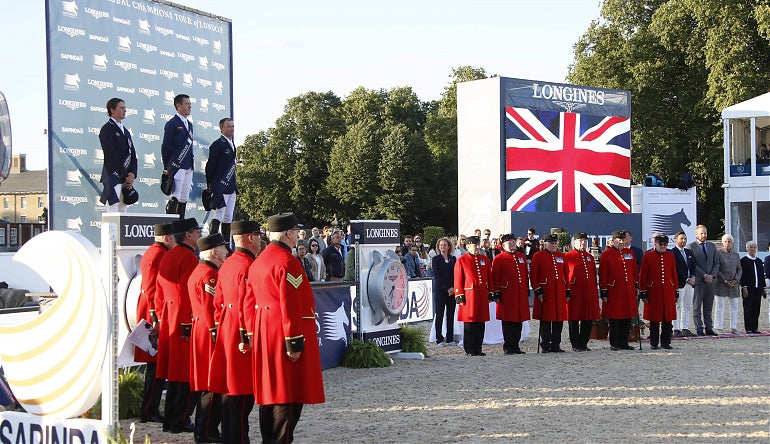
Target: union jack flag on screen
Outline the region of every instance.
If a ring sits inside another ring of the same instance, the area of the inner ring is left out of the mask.
[[[624,117],[587,115],[568,112],[534,110],[506,106],[505,132],[506,142],[506,208],[513,211],[630,213],[630,119]]]

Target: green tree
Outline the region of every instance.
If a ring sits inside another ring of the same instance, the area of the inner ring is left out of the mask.
[[[699,190],[699,222],[706,223],[713,232],[720,232],[723,215],[721,126],[718,115],[724,107],[767,91],[769,85],[768,38],[760,35],[762,10],[757,4],[743,1],[701,0],[657,1],[647,0],[604,0],[601,11],[601,20],[593,22],[574,47],[575,59],[568,77],[569,82],[608,88],[626,89],[632,91],[632,182],[640,183],[647,172],[656,171],[674,185],[683,171],[692,172]]]

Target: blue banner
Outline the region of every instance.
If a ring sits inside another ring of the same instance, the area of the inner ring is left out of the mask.
[[[323,369],[339,366],[342,360],[351,337],[351,295],[349,286],[337,287],[322,286],[324,287],[313,287],[315,301],[316,319],[318,339],[321,355],[321,363]]]

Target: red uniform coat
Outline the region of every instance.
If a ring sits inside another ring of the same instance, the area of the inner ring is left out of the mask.
[[[159,265],[157,284],[165,300],[165,306],[161,323],[161,334],[159,334],[159,345],[156,377],[175,382],[189,382],[190,376],[190,343],[182,339],[182,331],[183,325],[192,325],[192,311],[187,284],[190,275],[197,265],[198,260],[192,248],[185,244],[179,244],[164,255]]]
[[[211,336],[211,331],[214,327],[214,304],[213,300],[218,276],[217,266],[210,261],[201,261],[193,271],[188,280],[188,293],[190,297],[193,316],[193,323],[191,339],[190,362],[190,390],[195,391],[209,391],[208,379],[209,367],[214,345]]]
[[[568,314],[568,320],[597,320],[600,318],[598,289],[596,271],[596,265],[593,256],[589,253],[576,250],[572,250],[564,255],[567,269],[567,279],[571,292],[571,296],[567,304]]]
[[[619,252],[615,247],[610,247],[601,254],[599,271],[600,289],[607,291],[607,302],[602,305],[603,316],[608,319],[628,319],[638,316],[638,306],[635,288],[638,282],[637,267],[632,250],[625,248]]]
[[[566,296],[567,278],[564,254],[558,251],[551,253],[544,249],[535,253],[532,258],[530,274],[532,289],[542,288],[544,301],[541,303],[537,295],[534,299],[533,317],[544,321],[555,322],[567,320]]]
[[[235,252],[225,260],[219,271],[219,279],[214,298],[215,310],[215,321],[218,325],[217,334],[217,339],[210,365],[209,382],[209,387],[212,392],[231,395],[253,395],[252,376],[252,358],[251,353],[241,353],[238,348],[241,341],[241,330],[246,331],[247,325],[244,319],[244,302],[247,291],[246,279],[249,267],[256,257],[249,251],[238,247]]]
[[[464,295],[466,299],[465,303],[458,305],[458,320],[464,322],[484,322],[489,321],[489,293],[492,289],[491,268],[491,260],[485,255],[463,254],[456,262],[454,269],[454,281],[455,295]]]
[[[253,332],[253,366],[255,403],[261,405],[292,403],[313,404],[325,402],[314,306],[314,297],[303,267],[287,245],[279,242],[271,242],[249,268],[248,283],[255,298]],[[288,360],[287,351],[302,351],[296,363]]]
[[[151,310],[154,310],[159,321],[162,314],[162,305],[156,309],[156,290],[158,267],[161,259],[168,249],[163,243],[155,242],[145,251],[140,262],[140,270],[142,277],[140,294],[137,302],[136,315],[137,321],[144,319],[151,324],[153,323],[150,313]],[[135,346],[134,351],[134,362],[156,363],[157,355],[153,356],[139,348]]]
[[[644,308],[644,319],[654,322],[669,322],[676,319],[676,298],[675,293],[678,289],[678,280],[675,257],[667,249],[662,255],[653,249],[643,255],[639,280],[640,291],[647,291],[647,301]]]
[[[496,318],[501,321],[522,322],[530,319],[529,304],[529,281],[526,256],[519,252],[512,253],[504,251],[493,258],[492,269],[493,290],[500,291],[501,298],[497,304],[496,311]]]

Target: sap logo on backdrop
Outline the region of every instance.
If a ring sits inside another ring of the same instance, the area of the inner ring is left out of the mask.
[[[79,170],[66,170],[65,185],[68,186],[77,186],[81,185],[81,179],[82,175]]]
[[[152,134],[140,133],[139,135],[141,139],[145,140],[149,143],[160,140],[160,137],[158,135]]]
[[[78,7],[75,1],[62,1],[62,12],[64,16],[74,18],[78,18],[78,12],[77,14]]]
[[[208,60],[206,56],[200,56],[199,59],[199,67],[201,70],[208,71]]]
[[[223,91],[223,83],[220,81],[216,81],[215,84],[215,93],[218,95],[222,95]]]
[[[136,92],[135,88],[131,87],[119,86],[115,89],[119,92],[123,92],[126,93],[133,94]]]
[[[183,76],[183,86],[185,87],[192,88],[192,74],[190,73],[183,73],[182,78]]]
[[[216,111],[220,112],[224,110],[225,108],[225,106],[221,104],[214,102],[213,104],[212,102],[212,106]]]
[[[146,109],[144,110],[143,119],[143,123],[147,124],[152,125],[155,123],[155,113],[154,109]]]
[[[139,178],[139,182],[147,185],[151,187],[151,186],[160,184],[160,179],[156,178],[144,177]]]
[[[159,70],[160,75],[161,75],[165,77],[169,80],[174,79],[179,77],[178,73],[164,69]]]
[[[112,82],[100,81],[101,80],[88,79],[88,84],[97,88],[101,91],[101,90],[106,88],[110,88],[114,87]]]
[[[143,154],[143,168],[147,169],[149,168],[150,169],[155,168],[156,157],[154,151],[153,153],[146,154],[148,153]]]
[[[75,134],[84,134],[84,132],[82,128],[68,127],[61,127],[61,131],[64,133]],[[63,152],[65,151],[60,151]]]
[[[177,33],[176,37],[181,40],[182,40],[189,42],[190,41],[190,37],[188,35],[178,34]]]
[[[82,155],[87,155],[88,151],[84,149],[74,148],[69,148],[59,147],[59,152],[63,154],[67,154],[73,157],[78,157]],[[81,132],[82,134],[82,130],[81,128]]]
[[[201,98],[200,103],[200,111],[203,112],[208,112],[209,103],[209,99],[207,98]]]
[[[82,221],[80,217],[73,219],[69,219],[69,217],[66,221],[66,226],[67,230],[72,230],[78,232],[82,231],[81,230]]]
[[[153,52],[157,52],[158,50],[157,46],[144,43],[140,42],[137,42],[136,45],[139,48],[143,50],[147,53]]]
[[[86,203],[88,202],[88,198],[87,197],[79,196],[69,196],[63,195],[61,196],[60,197],[60,201],[68,203],[74,206],[76,206],[82,203]]]
[[[139,93],[146,95],[149,98],[156,97],[154,96],[159,96],[159,91],[157,90],[145,88],[139,88]]]
[[[120,18],[116,17],[113,17],[113,22],[128,26],[130,26],[131,22],[129,19]]]
[[[101,71],[105,71],[107,70],[108,60],[105,54],[100,55],[94,54],[93,57],[93,63],[92,68],[95,70]]]
[[[109,43],[109,37],[97,35],[95,34],[89,34],[89,40],[92,40],[104,43]]]
[[[177,57],[181,58],[183,61],[188,62],[189,62],[195,59],[195,56],[191,55],[178,51],[177,53]]]
[[[89,111],[94,112],[95,112],[102,114],[107,114],[106,107],[102,107],[91,105],[89,105]]]
[[[200,127],[203,129],[207,129],[212,127],[212,123],[207,121],[199,120],[197,123],[199,127]]]
[[[221,41],[219,40],[214,40],[212,45],[212,49],[215,54],[221,54]]]
[[[168,28],[160,27],[162,26],[155,25],[154,28],[157,32],[164,36],[167,36],[174,33],[174,31]]]
[[[174,52],[163,50],[161,50],[159,51],[160,55],[170,58],[176,58],[176,54]]]
[[[203,87],[208,87],[212,85],[212,82],[209,80],[201,78],[196,78],[197,83],[199,84]]]
[[[103,11],[97,10],[89,7],[85,7],[87,8],[84,8],[84,12],[93,16],[96,20],[103,18],[109,18],[109,13],[105,11]]]
[[[193,36],[192,40],[197,43],[201,46],[209,45],[209,40],[197,36]]]
[[[139,19],[138,21],[139,31],[141,34],[150,35],[150,26],[148,21]]]
[[[157,208],[159,207],[158,202],[142,202],[141,204],[142,208]]]
[[[60,53],[60,58],[63,60],[68,60],[72,61],[81,62],[85,59],[82,55],[77,55],[65,53]]]
[[[127,117],[138,114],[138,109],[132,108],[126,108],[126,115]]]
[[[65,90],[75,91],[79,91],[79,85],[80,81],[79,74],[75,73],[76,74],[65,74],[64,79],[64,84],[63,86]]]
[[[115,60],[113,64],[125,70],[123,71],[136,70],[138,66],[134,63],[117,60]]]
[[[212,66],[219,71],[225,69],[225,65],[221,63],[217,62],[212,62]]]
[[[77,28],[64,26],[59,25],[58,27],[57,25],[57,31],[60,32],[67,34],[69,37],[73,38],[79,36],[84,36],[86,35],[85,30]]]
[[[142,73],[155,76],[157,75],[157,70],[143,67],[142,67],[138,70]]]
[[[59,99],[58,104],[66,107],[73,111],[77,109],[84,108],[87,106],[85,102],[75,101],[73,100]]]
[[[132,43],[128,35],[124,37],[120,36],[118,38],[118,48],[120,51],[127,52],[131,52],[131,43]]]

